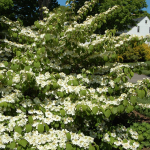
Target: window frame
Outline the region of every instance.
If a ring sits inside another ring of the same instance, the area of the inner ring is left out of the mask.
[[[137,32],[140,32],[140,26],[137,27]]]

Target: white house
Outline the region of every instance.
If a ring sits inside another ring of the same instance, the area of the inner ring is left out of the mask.
[[[128,31],[129,30],[120,31],[122,32],[117,32],[117,34],[125,33],[130,34],[130,35],[135,34],[139,36],[144,36],[148,34],[150,35],[150,20],[146,15],[145,17],[141,17],[133,20],[137,21],[137,26],[131,27],[132,28]],[[146,42],[144,43],[149,43],[150,45],[150,42]]]

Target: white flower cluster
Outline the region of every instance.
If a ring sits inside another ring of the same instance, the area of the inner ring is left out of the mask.
[[[33,32],[30,28],[26,27],[28,28],[22,28],[21,32],[19,32],[19,35],[24,35],[30,37],[35,38],[37,33],[35,31]]]

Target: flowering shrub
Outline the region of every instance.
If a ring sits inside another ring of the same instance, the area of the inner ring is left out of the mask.
[[[150,61],[150,45],[143,43],[141,46],[142,49],[143,47],[145,55],[145,59],[146,61]]]
[[[150,47],[149,45],[144,43],[137,45],[137,43],[135,42],[133,47],[129,46],[123,54],[118,55],[117,61],[120,62],[135,62],[142,61],[146,61],[150,60]]]
[[[27,28],[23,27],[16,22],[11,21],[5,17],[1,18],[1,22],[10,26],[9,30],[12,41],[6,39],[2,40],[1,52],[7,51],[12,58],[9,62],[6,57],[1,57],[0,70],[0,149],[33,149],[46,150],[50,149],[57,150],[64,149],[69,150],[82,149],[109,149],[113,148],[136,149],[140,148],[141,136],[134,131],[128,129],[122,124],[113,125],[113,121],[116,116],[120,116],[125,113],[131,113],[137,104],[136,100],[137,96],[141,98],[147,96],[147,88],[150,84],[149,78],[135,84],[127,82],[127,75],[130,79],[134,75],[133,70],[129,65],[124,65],[116,62],[112,67],[105,66],[105,63],[109,61],[115,62],[117,56],[116,52],[123,51],[134,39],[138,42],[143,42],[149,38],[149,36],[144,37],[130,36],[123,34],[117,38],[112,35],[113,30],[107,30],[105,35],[98,36],[92,33],[96,30],[97,26],[103,24],[106,20],[107,16],[115,15],[120,6],[116,6],[101,14],[97,14],[93,17],[87,17],[86,21],[82,24],[78,24],[75,20],[70,26],[64,27],[64,22],[67,20],[64,13],[59,12],[55,13],[48,13],[47,8],[43,7],[45,17],[44,21],[36,21],[34,25]],[[83,12],[85,16],[88,7],[91,11],[96,1],[85,2],[85,5],[78,10],[79,15],[73,18],[74,20],[82,18]],[[135,67],[140,72],[141,68],[146,65],[143,63],[138,63]],[[83,44],[85,40],[92,39],[91,44]]]

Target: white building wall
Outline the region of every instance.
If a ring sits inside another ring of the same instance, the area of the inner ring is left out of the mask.
[[[150,21],[148,17],[146,17],[142,20],[140,20],[142,21],[138,23],[137,26],[133,27],[129,32],[128,30],[128,34],[135,34],[139,36],[144,36],[148,34],[150,34],[149,29],[150,31]],[[139,33],[138,30],[138,26],[139,28]],[[147,23],[144,22],[147,21]]]
[[[137,25],[137,26],[134,27],[129,31],[126,30],[121,32],[117,32],[120,33],[118,34],[125,33],[132,35],[135,34],[139,36],[146,36],[148,33],[150,36],[150,21],[148,17],[146,16],[147,17],[143,18],[144,19],[140,21]],[[144,42],[150,45],[150,42],[146,42],[148,41]],[[144,22],[147,20],[147,23]],[[139,28],[139,33],[138,30],[138,26]]]

